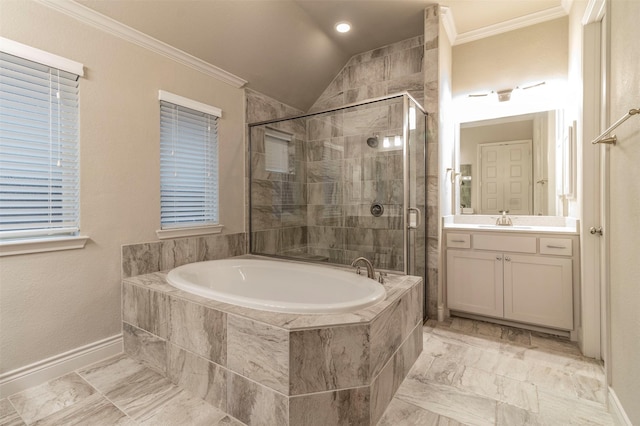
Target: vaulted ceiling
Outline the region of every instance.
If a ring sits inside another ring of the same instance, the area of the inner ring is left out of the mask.
[[[146,0],[76,0],[78,3],[249,81],[247,86],[302,110],[308,109],[352,55],[423,34],[423,10],[431,0]],[[566,13],[560,4],[567,0],[440,0],[440,4],[448,7],[447,26],[456,43],[464,42],[549,19],[554,19]],[[352,31],[345,34],[338,34],[333,27],[338,20],[352,23]]]

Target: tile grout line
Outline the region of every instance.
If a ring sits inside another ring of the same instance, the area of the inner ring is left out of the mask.
[[[137,424],[140,424],[132,417],[122,408],[108,397],[91,383],[91,381],[80,373],[80,370],[85,369],[89,367],[94,364],[90,365],[82,368],[75,371],[75,372],[99,394],[104,398],[127,417],[133,421]],[[109,358],[115,358],[116,356],[127,355],[123,353],[123,354],[115,355]],[[94,363],[95,365],[99,362],[103,362],[104,360]],[[137,359],[136,362],[140,362]],[[146,365],[145,368],[149,368]]]

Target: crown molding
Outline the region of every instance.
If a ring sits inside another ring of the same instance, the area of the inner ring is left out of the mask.
[[[515,30],[540,23],[567,16],[567,12],[562,5],[556,7],[537,12],[489,26],[463,33],[458,34],[453,44],[457,45],[474,41],[484,38]]]
[[[452,12],[450,8],[445,6],[441,6],[440,8],[443,26],[450,42],[452,45],[455,44],[457,36],[457,31],[455,23]]]
[[[248,81],[174,47],[93,10],[71,0],[35,0],[42,4],[88,25],[111,34],[168,58],[219,80],[236,88],[242,88]]]
[[[582,19],[582,24],[585,25],[592,23],[601,21],[603,18],[605,13],[607,0],[589,0],[584,15]]]

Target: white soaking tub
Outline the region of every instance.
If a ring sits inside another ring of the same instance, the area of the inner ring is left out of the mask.
[[[250,308],[269,311],[303,314],[326,314],[352,312],[376,304],[387,296],[383,286],[374,280],[349,272],[328,267],[280,261],[253,259],[224,259],[192,263],[175,268],[169,272],[167,279],[172,286],[190,293],[214,300]]]

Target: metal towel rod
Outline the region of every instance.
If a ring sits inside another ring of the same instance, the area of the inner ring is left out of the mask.
[[[598,137],[592,141],[592,144],[604,143],[605,144],[611,144],[615,145],[617,141],[616,135],[611,136],[605,138],[605,136],[611,132],[633,115],[640,114],[640,108],[636,109],[630,109],[628,113],[622,117],[602,133]]]

